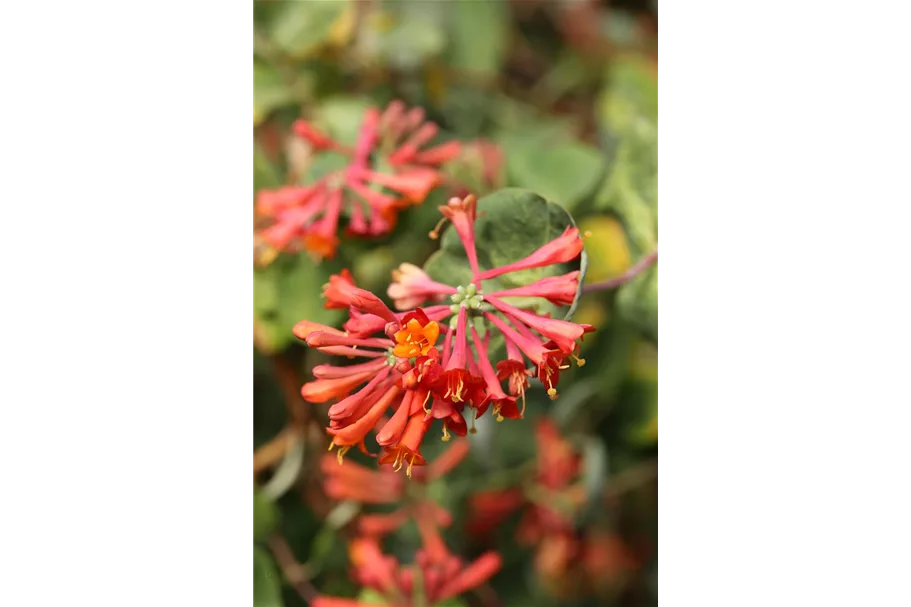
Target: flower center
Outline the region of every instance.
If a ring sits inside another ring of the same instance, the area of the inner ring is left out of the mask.
[[[433,320],[422,326],[418,319],[412,318],[395,335],[396,345],[392,351],[395,356],[401,358],[410,358],[427,354],[436,342],[439,335],[439,325]]]
[[[454,313],[458,313],[460,307],[464,306],[472,310],[478,310],[481,306],[484,300],[483,296],[478,290],[476,284],[470,283],[468,286],[457,286],[457,293],[451,296],[451,300],[453,304],[450,308]]]

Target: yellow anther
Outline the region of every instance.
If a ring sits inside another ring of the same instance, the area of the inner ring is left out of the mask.
[[[342,447],[341,447],[337,453],[337,460],[340,466],[343,464],[344,455],[351,449],[351,445],[347,445]]]
[[[447,218],[443,217],[438,223],[432,231],[428,234],[431,239],[435,240],[439,238],[439,231],[447,219]]]
[[[547,392],[548,396],[553,400],[557,398],[557,390],[552,387],[547,390]]]

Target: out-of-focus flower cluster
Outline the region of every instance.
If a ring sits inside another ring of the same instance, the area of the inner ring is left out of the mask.
[[[439,127],[426,119],[424,110],[420,108],[409,109],[400,101],[393,101],[383,111],[375,107],[367,108],[354,148],[348,148],[320,131],[306,120],[300,119],[292,126],[294,134],[307,142],[315,153],[332,152],[348,157],[346,166],[305,185],[294,185],[259,191],[255,209],[260,226],[258,236],[267,247],[266,257],[281,251],[307,250],[316,257],[332,258],[339,243],[338,235],[342,214],[347,216],[346,232],[352,236],[372,237],[388,233],[394,227],[399,209],[422,203],[432,189],[444,180],[439,167],[459,155],[462,145],[457,141],[450,141],[431,147],[427,145],[438,135]]]
[[[504,266],[481,271],[478,264],[474,229],[477,213],[475,197],[455,198],[439,208],[445,220],[450,220],[464,246],[473,277],[468,285],[449,285],[436,282],[416,266],[402,264],[387,292],[400,312],[394,312],[374,294],[357,287],[347,270],[330,278],[323,291],[326,308],[346,309],[350,315],[342,330],[303,320],[294,327],[295,335],[312,347],[328,354],[367,361],[347,366],[320,365],[312,369],[315,379],[302,387],[303,399],[316,404],[335,401],[329,408],[329,432],[340,460],[353,445],[369,455],[364,439],[373,431],[382,450],[378,463],[392,464],[396,470],[426,464],[419,448],[434,419],[442,420],[442,440],[449,440],[450,433],[465,437],[476,418],[491,410],[498,420],[522,417],[529,378],[536,375],[552,398],[556,397],[560,374],[570,359],[585,363],[577,355],[581,338],[594,327],[552,318],[506,303],[510,297],[541,298],[559,306],[572,304],[578,289],[578,271],[546,278],[525,286],[487,292],[483,281],[513,272],[565,263],[578,257],[583,247],[579,231],[573,226],[523,259]],[[492,361],[491,341],[496,338],[505,342],[505,359]],[[382,418],[390,408],[394,412],[387,421]],[[452,304],[438,303],[448,296]],[[419,308],[429,299],[433,305]]]
[[[543,586],[556,596],[566,598],[583,594],[601,594],[615,590],[638,564],[630,551],[619,537],[607,530],[578,528],[576,521],[586,499],[586,492],[580,477],[581,457],[549,418],[540,418],[537,423],[536,434],[538,454],[535,473],[530,486],[481,491],[472,495],[469,502],[470,517],[467,527],[469,534],[483,541],[489,538],[495,528],[514,515],[522,514],[516,533],[516,541],[521,545],[535,548],[534,566]]]
[[[383,554],[379,539],[372,537],[361,537],[352,541],[349,547],[349,555],[352,566],[352,577],[364,587],[380,593],[385,601],[381,604],[396,607],[411,607],[415,605],[431,606],[476,588],[491,578],[502,567],[502,558],[495,552],[486,552],[473,561],[468,563],[451,553],[436,530],[431,526],[418,519],[423,545],[417,552],[413,564],[403,566],[394,556]],[[322,596],[312,602],[313,607],[371,607],[376,604],[353,599]]]

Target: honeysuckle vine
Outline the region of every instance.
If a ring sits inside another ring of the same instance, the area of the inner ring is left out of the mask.
[[[329,451],[320,462],[323,490],[330,498],[360,505],[349,548],[354,578],[383,602],[317,595],[310,603],[319,607],[348,607],[433,605],[486,583],[503,565],[497,552],[486,552],[470,563],[454,556],[439,533],[453,522],[451,513],[428,497],[423,486],[451,470],[467,457],[471,443],[457,440],[432,462],[420,450],[434,426],[442,442],[474,432],[477,419],[489,412],[497,421],[524,419],[527,392],[536,379],[551,399],[558,399],[561,375],[573,365],[583,366],[582,341],[596,327],[569,319],[580,294],[619,287],[656,263],[657,250],[614,279],[582,288],[585,237],[562,209],[529,193],[514,191],[503,198],[507,217],[539,231],[531,239],[513,237],[508,222],[488,220],[480,233],[478,199],[472,194],[452,198],[438,209],[442,218],[428,236],[441,240],[440,256],[421,267],[405,261],[397,266],[385,291],[391,307],[377,294],[358,286],[348,269],[332,275],[321,290],[325,308],[345,311],[347,319],[337,327],[302,319],[293,328],[293,334],[311,348],[333,358],[314,367],[300,394],[309,404],[327,404]],[[325,258],[333,254],[341,206],[348,203],[349,231],[389,229],[387,211],[401,207],[392,197],[366,186],[379,184],[416,203],[438,182],[413,163],[442,161],[456,146],[421,147],[436,133],[402,108],[368,113],[349,166],[343,172],[328,175],[306,189],[283,189],[260,195],[258,209],[276,220],[262,235],[276,246],[290,246],[294,239]],[[596,542],[575,537],[566,507],[575,508],[584,498],[577,480],[581,460],[546,419],[537,424],[540,458],[535,490],[560,499],[550,505],[539,503],[541,496],[505,489],[472,506],[478,516],[468,527],[524,510],[520,539],[562,576],[573,559],[589,565],[604,557]],[[382,552],[383,538],[411,521],[417,525],[422,545],[410,565]],[[380,146],[392,166],[407,172],[386,174],[364,167],[383,131],[391,142]],[[294,128],[316,149],[349,152],[302,121]],[[377,469],[344,459],[354,447],[380,464]],[[509,216],[511,203],[532,205],[524,219]],[[558,562],[545,555],[561,554]]]

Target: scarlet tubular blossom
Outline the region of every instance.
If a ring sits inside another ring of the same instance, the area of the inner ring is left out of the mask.
[[[487,395],[482,405],[478,407],[478,415],[483,414],[489,405],[493,404],[493,413],[497,416],[497,420],[501,421],[505,418],[518,418],[522,416],[517,409],[515,398],[506,395],[502,388],[496,373],[488,359],[487,352],[476,330],[472,326],[471,331],[476,349],[478,353],[478,362],[482,376],[486,384]]]
[[[463,305],[459,310],[455,339],[455,346],[445,365],[444,371],[438,380],[435,393],[446,402],[453,404],[467,402],[476,407],[480,405],[484,399],[483,388],[484,384],[483,380],[470,372],[468,359],[471,355],[467,342],[467,309]]]
[[[484,583],[500,570],[502,566],[502,558],[496,552],[487,552],[477,559],[442,586],[437,593],[436,600],[441,601],[463,593]]]
[[[450,141],[417,153],[413,158],[414,162],[424,165],[439,165],[454,159],[461,153],[462,147],[461,143],[457,141]]]
[[[437,134],[439,129],[434,123],[425,121],[424,111],[417,108],[409,111],[399,101],[391,103],[384,113],[374,106],[365,111],[355,146],[351,148],[342,145],[301,118],[292,125],[292,132],[307,142],[316,153],[328,151],[349,157],[344,169],[332,172],[305,186],[289,186],[259,192],[256,208],[261,220],[257,235],[274,251],[294,252],[303,249],[320,258],[333,258],[339,242],[338,233],[342,217],[348,217],[347,234],[365,237],[372,237],[387,233],[395,226],[397,212],[404,206],[421,203],[442,180],[439,166],[458,155],[461,145],[454,140],[429,149],[424,148]],[[375,163],[391,167],[390,173],[373,170]],[[399,194],[395,196],[376,190],[384,187]],[[390,145],[378,146],[381,141],[398,146],[390,152]]]
[[[401,439],[398,443],[385,449],[379,460],[379,464],[393,464],[393,470],[400,470],[407,461],[407,475],[411,477],[411,470],[414,465],[425,465],[426,461],[419,451],[421,443],[433,419],[426,420],[422,414],[413,416],[409,419]]]
[[[375,295],[363,289],[356,287],[350,274],[346,268],[340,274],[331,276],[328,283],[323,287],[323,296],[326,300],[324,307],[328,309],[346,309],[350,307],[355,307],[367,313],[373,314],[393,323],[397,321],[395,314]]]
[[[395,307],[399,310],[406,310],[415,308],[431,298],[439,300],[444,296],[456,293],[456,288],[433,281],[423,270],[412,264],[402,263],[393,273],[393,281],[388,288],[387,294],[394,302]],[[447,307],[447,316],[449,312]]]
[[[403,567],[392,558],[383,554],[375,537],[362,537],[351,542],[349,551],[354,569],[354,577],[365,586],[381,592],[391,605],[413,605],[417,604],[434,605],[475,588],[487,581],[502,568],[502,559],[496,552],[488,552],[467,565],[449,551],[431,522],[433,516],[421,509],[416,517],[421,535],[423,547],[417,552],[413,565]],[[416,579],[419,575],[422,582],[419,600]]]
[[[469,263],[473,273],[479,280],[483,277],[479,273],[479,269],[476,248],[474,226],[477,215],[477,201],[474,195],[469,195],[462,199],[454,198],[450,199],[447,205],[438,207],[440,211],[446,219],[451,220],[464,246]]]
[[[430,191],[441,182],[441,177],[438,171],[424,168],[416,168],[397,174],[386,174],[373,171],[365,171],[359,174],[364,178],[381,185],[400,194],[414,204],[419,204],[426,198]]]
[[[292,132],[299,137],[308,141],[315,150],[332,149],[338,145],[335,141],[318,130],[305,120],[299,119],[292,124]]]
[[[340,467],[335,456],[328,454],[320,460],[320,465],[323,476],[323,486],[328,496],[337,500],[352,500],[367,504],[388,504],[395,503],[402,498],[404,488],[404,484],[401,476],[391,473],[386,469],[376,470],[367,468],[355,462],[348,462]]]
[[[576,346],[575,341],[583,336],[584,328],[580,325],[567,321],[552,319],[523,311],[488,294],[484,299],[498,310],[518,320],[543,335],[554,341],[562,351],[569,353],[573,352]]]
[[[499,297],[539,297],[544,298],[556,305],[570,305],[574,302],[578,289],[578,279],[579,271],[574,271],[561,276],[543,278],[531,284],[515,288],[492,293],[488,295]]]
[[[484,280],[492,278],[511,272],[568,262],[576,258],[581,252],[583,248],[583,243],[577,227],[567,227],[562,235],[544,245],[530,255],[523,259],[508,265],[484,271],[477,275],[477,279]]]
[[[314,332],[321,332],[339,335],[344,335],[344,332],[332,327],[306,320],[296,323],[292,330],[295,336],[305,341],[309,335]]]

